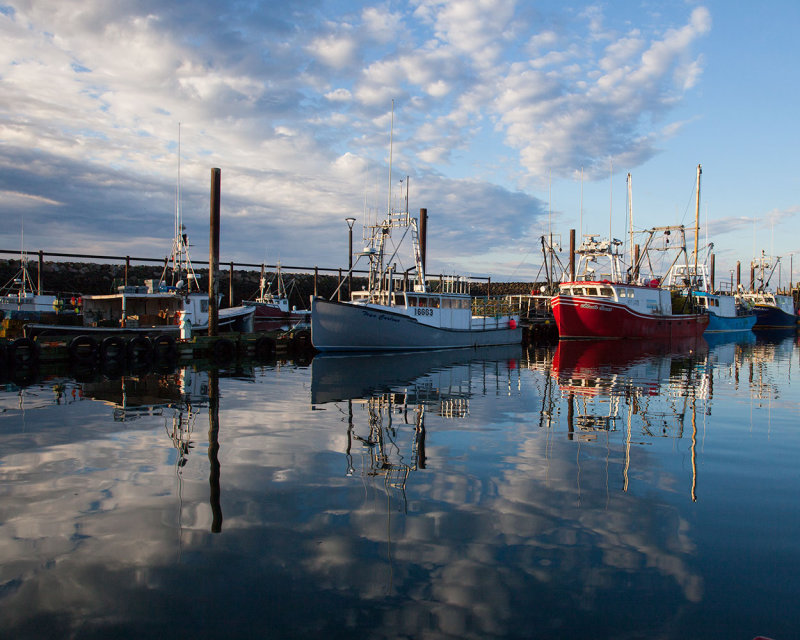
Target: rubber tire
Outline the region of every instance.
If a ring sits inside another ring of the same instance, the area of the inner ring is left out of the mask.
[[[153,352],[152,344],[149,338],[144,335],[136,335],[128,341],[126,350],[129,362],[138,361],[148,361],[152,358]]]
[[[99,351],[101,362],[121,362],[126,359],[127,351],[127,346],[125,340],[120,336],[109,336],[101,341]]]
[[[255,341],[254,350],[255,356],[259,359],[268,360],[275,357],[277,346],[275,340],[268,336],[261,336]]]
[[[153,357],[157,360],[174,360],[177,354],[177,346],[174,337],[168,334],[160,334],[152,339]]]
[[[70,343],[68,348],[71,360],[77,363],[88,364],[92,364],[96,362],[98,354],[98,345],[96,339],[89,335],[81,334],[74,338]]]
[[[233,342],[226,338],[219,338],[213,343],[212,352],[213,361],[218,364],[226,364],[233,360],[236,352],[236,348]]]
[[[13,341],[7,348],[7,359],[9,364],[13,366],[28,365],[34,365],[38,362],[39,352],[39,346],[37,342],[30,338],[22,337]]]

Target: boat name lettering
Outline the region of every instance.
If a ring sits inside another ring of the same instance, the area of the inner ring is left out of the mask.
[[[611,311],[612,309],[611,307],[603,305],[585,303],[580,305],[581,310],[582,309],[596,310],[603,311]]]

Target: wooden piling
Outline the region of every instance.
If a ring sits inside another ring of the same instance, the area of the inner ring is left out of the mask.
[[[420,226],[419,233],[419,238],[420,258],[423,271],[424,273],[426,270],[426,254],[427,232],[427,227],[428,213],[426,208],[420,208],[419,221]]]
[[[575,229],[570,229],[569,240],[569,278],[570,282],[575,282],[575,251],[576,233]]]
[[[211,172],[210,215],[209,292],[209,315],[208,336],[218,336],[218,295],[219,291],[218,276],[220,232],[220,201],[221,169],[212,167]]]

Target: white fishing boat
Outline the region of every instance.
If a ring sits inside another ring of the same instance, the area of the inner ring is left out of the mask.
[[[312,299],[311,322],[311,344],[319,351],[367,351],[424,350],[511,344],[521,343],[522,335],[518,316],[510,312],[510,306],[498,299],[474,298],[470,295],[470,281],[462,277],[441,277],[433,287],[427,280],[421,257],[417,221],[407,210],[403,212],[390,212],[382,222],[369,227],[369,240],[365,249],[359,256],[370,260],[368,286],[365,290],[353,292],[350,301],[337,301],[316,297]],[[386,248],[393,231],[403,230],[403,239],[410,235],[414,266],[403,273],[395,273],[393,263],[398,249],[387,259]]]
[[[24,318],[28,319],[38,317],[43,313],[48,314],[57,313],[59,305],[58,296],[35,293],[37,289],[34,285],[27,266],[28,260],[23,251],[20,261],[20,269],[11,279],[0,288],[0,318]]]
[[[362,291],[352,292],[350,301],[336,301],[314,296],[311,307],[311,343],[318,351],[378,351],[423,350],[520,344],[523,339],[518,317],[505,300],[471,297],[470,280],[462,277],[439,277],[438,287],[432,286],[426,277],[423,255],[424,247],[420,247],[418,221],[408,211],[408,181],[406,177],[405,211],[397,211],[392,208],[391,175],[392,141],[394,106],[392,101],[392,126],[390,130],[388,211],[384,220],[365,227],[365,249],[357,258],[367,257],[369,261],[368,287]],[[411,248],[412,267],[398,273],[395,264],[400,248],[408,237]],[[392,231],[403,232],[393,251],[387,257],[387,246],[392,240]],[[348,281],[352,274],[353,264],[348,274]]]

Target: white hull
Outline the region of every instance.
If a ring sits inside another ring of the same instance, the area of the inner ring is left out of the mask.
[[[471,329],[444,328],[422,323],[414,318],[405,314],[371,306],[343,303],[314,298],[312,302],[311,327],[311,343],[318,351],[390,351],[416,349],[421,350],[503,345],[521,343],[523,330],[514,323],[512,328],[507,321],[488,318],[478,327],[474,321]]]

